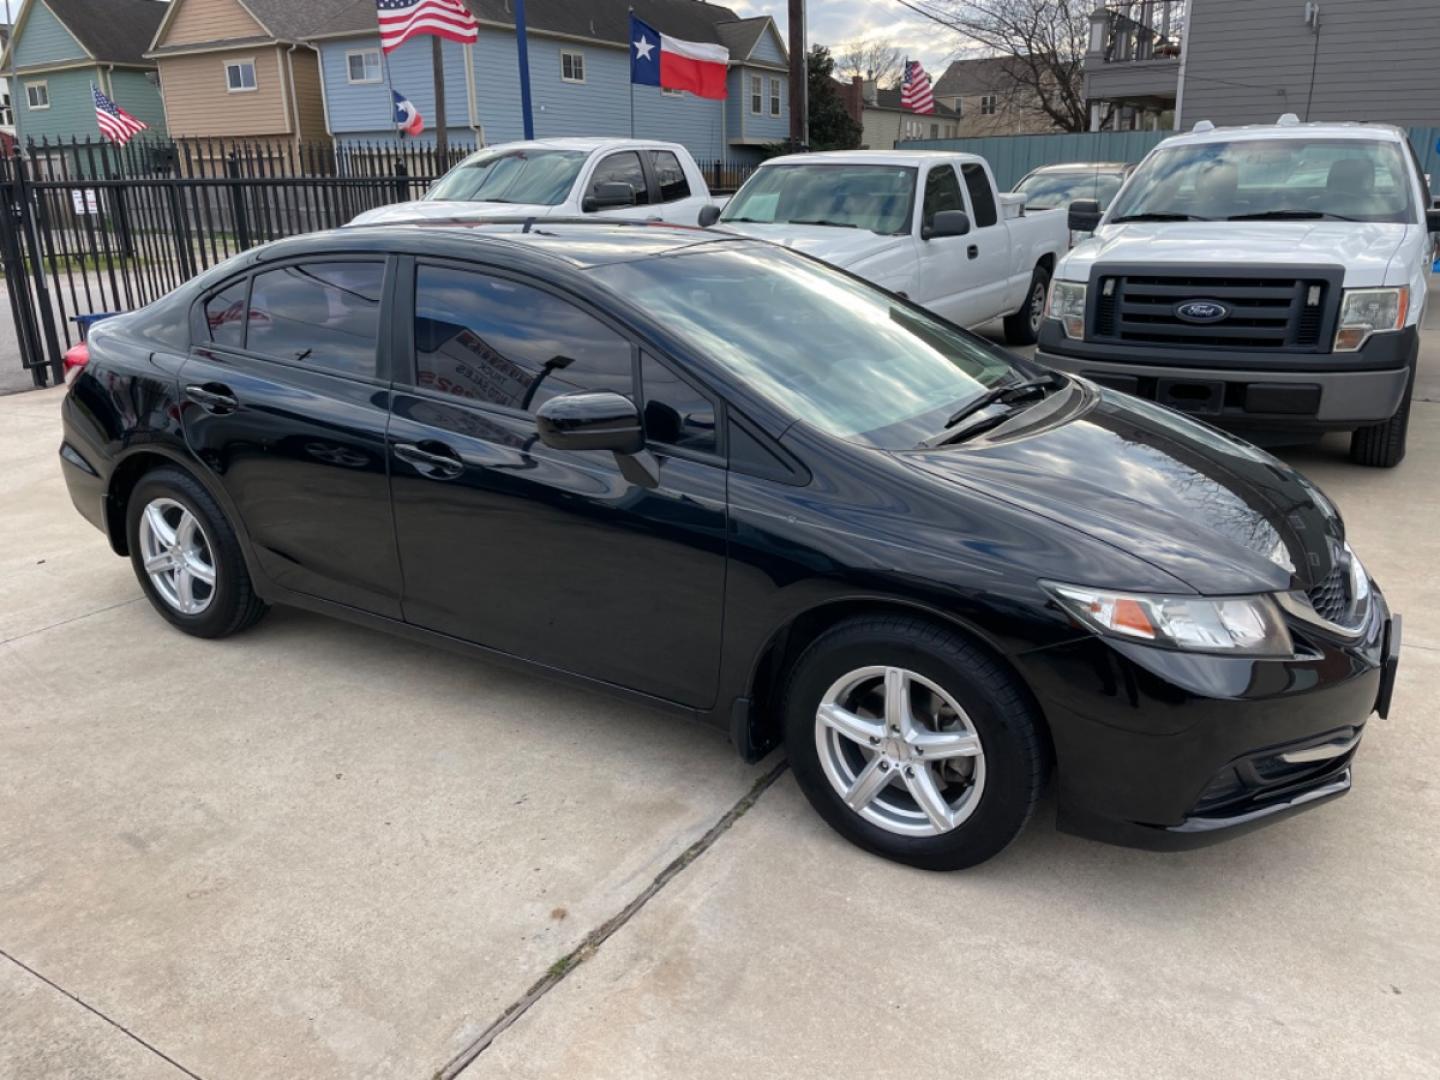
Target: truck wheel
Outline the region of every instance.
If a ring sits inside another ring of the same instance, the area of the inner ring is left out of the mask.
[[[1007,343],[1022,346],[1035,344],[1038,340],[1050,278],[1049,272],[1043,266],[1036,266],[1025,302],[1019,310],[1004,318],[1004,330]]]
[[[1412,368],[1409,383],[1398,410],[1389,420],[1357,429],[1352,434],[1350,449],[1350,460],[1357,464],[1370,467],[1390,468],[1399,464],[1405,455],[1414,376]]]

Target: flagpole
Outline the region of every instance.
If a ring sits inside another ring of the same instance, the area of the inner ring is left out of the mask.
[[[390,124],[394,130],[397,141],[401,138],[401,134],[395,102],[394,90],[388,64],[388,54],[382,47],[381,52],[382,62],[388,94],[387,101]]]
[[[514,6],[521,98],[523,136],[526,141],[535,139],[532,110],[525,8],[525,0],[515,0]]]
[[[630,109],[630,138],[636,138],[635,125],[634,82],[634,51],[635,46],[633,42],[628,42],[627,49],[630,55],[629,101]],[[634,9],[632,5],[628,9],[629,18],[626,26],[633,29]],[[627,41],[629,36],[629,32],[627,28]]]

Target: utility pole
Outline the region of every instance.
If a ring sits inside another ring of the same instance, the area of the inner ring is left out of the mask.
[[[448,148],[442,39],[438,36],[432,34],[432,65],[434,78],[436,155],[438,172],[443,173],[448,166]]]
[[[790,108],[790,141],[792,149],[808,145],[808,80],[804,0],[789,0],[788,8],[790,68],[789,73]]]

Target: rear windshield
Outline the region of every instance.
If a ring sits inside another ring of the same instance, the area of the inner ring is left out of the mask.
[[[847,164],[799,164],[761,167],[744,185],[726,207],[720,220],[733,222],[806,224],[865,229],[882,234],[909,233],[916,175],[913,167]]]
[[[427,193],[426,198],[433,200],[483,201],[537,205],[558,205],[566,199],[588,155],[582,151],[524,149],[505,151],[483,151],[471,156],[440,179]]]
[[[1375,222],[1409,223],[1414,220],[1411,185],[1404,156],[1398,144],[1374,139],[1313,138],[1278,138],[1208,142],[1159,150],[1143,162],[1112,207],[1109,223],[1128,217],[1151,215],[1208,220],[1259,218],[1325,218]]]
[[[1014,192],[1025,194],[1027,209],[1050,209],[1064,207],[1077,200],[1096,200],[1102,210],[1106,208],[1119,190],[1123,179],[1120,173],[1113,171],[1071,171],[1033,174],[1020,181]]]

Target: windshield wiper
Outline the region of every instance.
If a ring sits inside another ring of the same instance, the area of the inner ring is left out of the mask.
[[[847,222],[843,222],[826,219],[791,219],[790,224],[811,225],[838,227],[857,228],[860,226]]]
[[[722,224],[733,222],[752,223],[762,223],[767,224],[774,223],[765,220],[742,216],[733,216],[735,217],[724,218],[719,221]]]
[[[1276,209],[1267,211],[1233,215],[1226,219],[1231,221],[1272,219],[1277,220],[1315,220],[1324,219],[1346,221],[1359,221],[1360,219],[1318,210],[1304,209]]]
[[[1115,224],[1131,222],[1205,221],[1214,219],[1179,212],[1147,212],[1120,216],[1110,220],[1109,224]]]
[[[1043,397],[1046,391],[1060,387],[1063,378],[1054,372],[1041,377],[991,388],[957,409],[947,420],[941,433],[920,445],[930,448],[955,442],[975,434],[1007,418],[1014,410],[994,407],[1007,406],[1029,397]]]

